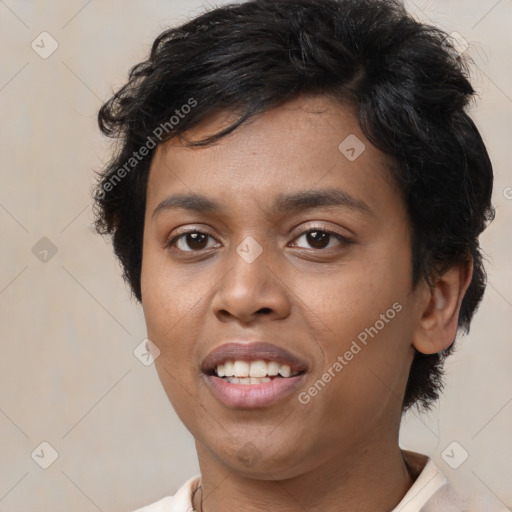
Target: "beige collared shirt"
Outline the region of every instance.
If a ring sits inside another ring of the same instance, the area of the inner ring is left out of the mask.
[[[464,510],[465,504],[453,491],[448,484],[447,480],[441,471],[429,458],[410,452],[405,452],[408,457],[408,462],[415,466],[426,459],[426,463],[409,490],[392,512],[460,512]],[[192,494],[200,482],[200,476],[195,476],[184,483],[174,496],[168,496],[152,504],[139,509],[133,512],[193,512]]]

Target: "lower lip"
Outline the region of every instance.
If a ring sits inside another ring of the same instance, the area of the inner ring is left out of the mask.
[[[303,373],[294,377],[282,378],[277,378],[273,379],[269,382],[258,384],[232,384],[222,378],[210,375],[206,380],[215,397],[229,407],[236,408],[244,408],[248,409],[265,407],[273,404],[292,394],[299,385],[304,375]]]

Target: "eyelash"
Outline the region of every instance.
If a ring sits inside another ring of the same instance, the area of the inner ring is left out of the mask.
[[[344,236],[340,234],[330,230],[323,228],[319,226],[317,227],[313,226],[304,231],[300,232],[294,239],[300,238],[301,236],[306,235],[313,232],[320,232],[326,234],[335,238],[343,245],[347,245],[353,242]],[[215,238],[210,233],[198,230],[190,230],[179,234],[172,238],[167,244],[167,248],[174,246],[175,242],[188,234],[200,234],[210,236],[211,238]],[[187,253],[198,253],[207,249],[194,250],[186,251],[177,250]],[[313,248],[310,250],[317,251],[325,251],[333,248],[327,248],[317,249]]]

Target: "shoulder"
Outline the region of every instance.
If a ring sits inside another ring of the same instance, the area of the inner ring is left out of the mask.
[[[423,512],[460,512],[467,509],[469,505],[467,498],[460,494],[448,483],[439,490],[430,498],[425,506],[420,510]]]
[[[490,496],[480,494],[469,485],[467,481],[461,479],[449,481],[436,464],[426,456],[412,452],[403,451],[404,455],[412,474],[416,477],[414,483],[399,504],[392,512],[451,512],[474,511],[499,512],[496,503]]]
[[[194,476],[184,483],[173,496],[167,496],[158,501],[133,511],[134,512],[192,512],[192,501],[191,497],[193,492],[199,484],[200,476]]]
[[[410,472],[415,478],[414,483],[393,512],[459,512],[464,509],[465,501],[454,490],[448,483],[447,479],[442,472],[429,457],[421,454],[402,450],[403,455]]]

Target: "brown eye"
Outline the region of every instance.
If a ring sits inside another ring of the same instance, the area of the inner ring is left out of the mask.
[[[310,248],[318,250],[326,249],[333,247],[330,242],[334,239],[338,241],[337,247],[343,246],[351,242],[350,240],[339,234],[328,230],[316,228],[312,228],[299,235],[296,240],[303,238],[310,247],[301,247],[308,249]]]
[[[202,250],[208,248],[208,239],[213,237],[207,233],[205,233],[198,231],[188,231],[190,232],[183,233],[175,237],[169,242],[168,246],[176,246],[177,249],[184,252],[193,252]]]
[[[314,248],[318,249],[322,249],[326,247],[330,240],[331,235],[325,232],[319,231],[311,231],[306,234],[306,239],[309,244]]]

